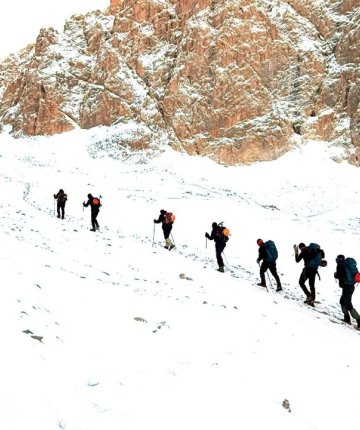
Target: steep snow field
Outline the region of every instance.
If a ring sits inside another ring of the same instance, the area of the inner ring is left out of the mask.
[[[2,279],[0,307],[2,343],[1,361],[0,430],[97,430],[258,429],[269,428],[289,430],[354,428],[359,421],[360,333],[340,322],[339,289],[333,277],[336,254],[343,253],[360,261],[359,236],[359,168],[332,162],[333,149],[323,143],[308,142],[276,161],[240,167],[223,167],[203,158],[194,158],[168,150],[145,164],[135,164],[135,157],[121,160],[89,157],[94,153],[94,133],[77,131],[58,136],[26,141],[14,140],[5,133],[0,135],[1,237],[0,260]],[[303,304],[303,294],[297,283],[303,264],[295,264],[292,245],[301,242],[318,242],[325,251],[329,267],[320,269],[321,281],[317,280],[318,304],[312,309]],[[274,280],[268,290],[258,287],[257,238],[275,240],[279,251],[278,267],[284,289],[283,293],[274,293]],[[233,234],[225,250],[226,274],[217,273],[213,242],[205,242],[204,232],[210,232],[212,221],[223,221]],[[161,226],[152,224],[162,208],[176,214],[173,235],[177,248],[170,252],[164,250]],[[101,232],[90,232],[90,210],[81,207],[89,192],[103,197],[99,217]],[[63,187],[69,198],[64,221],[55,218],[53,194]],[[353,302],[360,312],[360,293],[356,289]],[[289,399],[291,413],[282,407],[283,399]]]

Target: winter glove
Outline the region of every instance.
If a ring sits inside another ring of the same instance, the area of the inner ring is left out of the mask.
[[[54,196],[53,194],[55,200],[56,196],[54,193]]]
[[[293,245],[293,250],[294,248],[295,253],[298,253],[298,247],[295,243],[295,245]]]
[[[206,231],[205,236],[207,239],[210,239],[210,237],[208,233]]]
[[[157,220],[155,219],[153,221],[155,224]]]
[[[256,261],[258,265],[260,262],[260,260],[258,259]]]

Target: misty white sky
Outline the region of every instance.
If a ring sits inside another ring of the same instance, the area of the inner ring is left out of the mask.
[[[60,0],[62,1],[36,0],[31,1],[27,0],[6,1],[1,4],[0,25],[0,59],[9,54],[18,51],[27,45],[35,41],[40,28],[45,27],[54,27],[59,30],[62,30],[63,24],[66,19],[73,14],[78,13],[82,13],[98,9],[105,10],[110,3],[110,0]]]

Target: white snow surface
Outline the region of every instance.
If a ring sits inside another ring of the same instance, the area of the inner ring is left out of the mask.
[[[0,134],[1,238],[0,258],[2,275],[2,293],[0,303],[2,342],[1,363],[0,430],[35,430],[240,429],[314,430],[352,428],[359,422],[360,332],[341,323],[340,290],[333,277],[336,254],[343,253],[360,261],[358,200],[359,169],[332,161],[333,150],[324,142],[308,142],[277,160],[240,167],[223,167],[205,158],[192,157],[169,150],[143,164],[135,164],[134,159],[91,158],[86,148],[93,145],[94,131],[77,130],[60,136],[15,141],[6,133]],[[313,309],[303,304],[303,294],[297,283],[303,265],[294,262],[292,244],[318,242],[327,254],[328,266],[320,270],[321,280],[316,281],[319,304]],[[275,240],[279,251],[278,268],[284,288],[282,293],[274,292],[274,279],[268,290],[258,286],[257,238]],[[232,234],[225,251],[226,273],[217,273],[213,242],[205,241],[204,232],[210,232],[212,221],[224,221]],[[161,227],[153,223],[162,208],[177,215],[172,232],[177,248],[170,252],[164,249]],[[90,232],[90,210],[81,208],[88,193],[102,196],[102,207],[98,218],[102,231]],[[53,195],[62,187],[68,195],[65,220],[54,217]],[[352,303],[360,310],[360,293],[356,289]],[[281,405],[286,398],[290,403],[290,413]]]

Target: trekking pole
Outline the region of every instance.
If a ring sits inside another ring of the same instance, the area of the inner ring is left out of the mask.
[[[55,198],[54,200],[54,217],[55,215]]]
[[[206,239],[205,246],[206,250],[207,248],[207,237],[204,239]]]
[[[272,284],[270,276],[267,270],[267,274],[268,278],[271,288],[273,287]]]
[[[174,239],[172,233],[170,233],[171,237],[172,240],[175,247],[176,247],[176,244]]]
[[[153,225],[153,233],[152,242],[152,246],[154,246],[155,232],[155,222]]]
[[[229,266],[226,256],[224,250],[222,253],[224,257],[226,264],[226,266]]]

